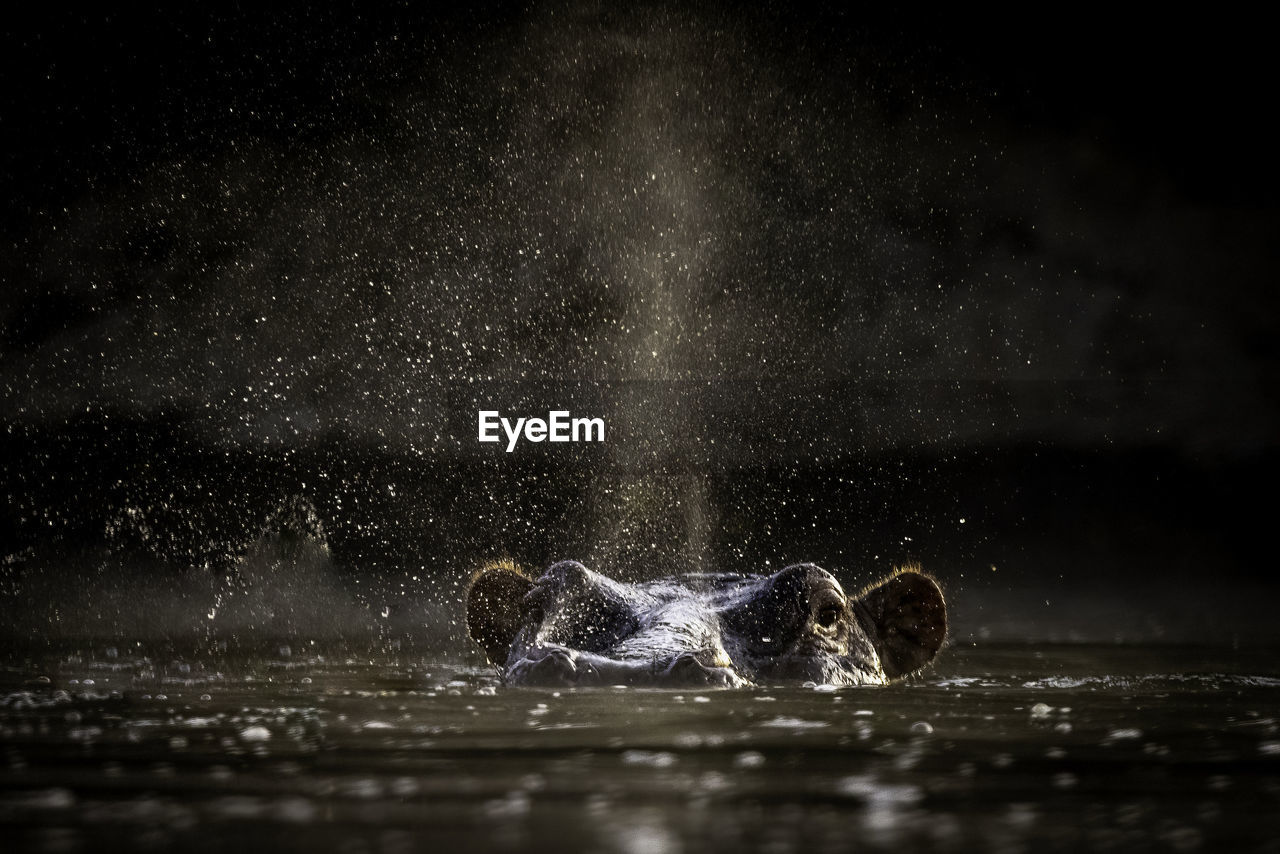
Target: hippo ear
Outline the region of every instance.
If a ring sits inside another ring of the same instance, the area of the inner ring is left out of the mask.
[[[466,619],[469,634],[485,651],[489,661],[499,666],[505,665],[511,645],[523,623],[523,599],[533,586],[533,582],[509,564],[486,567],[476,574],[468,590]]]
[[[947,627],[946,608],[940,588],[931,578],[915,571],[902,571],[863,592],[856,604],[856,609],[876,648],[885,674],[890,679],[902,677],[926,665],[935,657],[945,638]]]

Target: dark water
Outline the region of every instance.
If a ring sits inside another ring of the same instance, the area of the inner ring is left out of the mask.
[[[874,850],[1280,850],[1280,673],[1273,650],[1152,646],[960,646],[946,650],[932,671],[908,684],[882,688],[791,687],[725,691],[503,689],[486,668],[428,660],[287,649],[249,660],[150,652],[137,646],[95,644],[56,652],[7,652],[0,703],[0,834],[6,850],[82,851],[172,848],[196,851],[302,847],[336,851],[575,850],[639,852]]]

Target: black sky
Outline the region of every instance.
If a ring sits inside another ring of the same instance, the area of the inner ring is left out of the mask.
[[[1188,496],[1199,539],[1167,546],[1200,556],[1228,544],[1240,566],[1262,550],[1238,536],[1259,511],[1219,501],[1274,458],[1277,410],[1274,279],[1277,196],[1266,27],[1244,19],[1028,13],[993,17],[781,4],[745,11],[731,5],[490,4],[287,9],[190,5],[158,12],[37,8],[0,26],[0,411],[16,457],[5,463],[9,531],[29,542],[38,505],[49,502],[48,447],[87,447],[74,469],[132,470],[156,430],[198,454],[274,452],[282,479],[315,485],[327,448],[372,448],[437,480],[438,499],[467,489],[441,472],[459,458],[505,472],[473,439],[476,409],[586,408],[606,418],[616,441],[573,462],[614,474],[577,482],[587,541],[678,498],[701,507],[696,525],[684,512],[669,537],[687,542],[733,516],[706,474],[772,466],[747,491],[807,505],[852,467],[867,466],[848,500],[867,514],[825,522],[874,532],[863,558],[934,528],[957,564],[990,562],[987,546],[1015,530],[1023,543],[1088,528],[1113,562],[1184,526]],[[540,518],[510,507],[490,509],[494,530],[510,531]],[[944,477],[931,504],[899,505],[931,476]],[[979,503],[992,527],[985,534],[955,533]],[[84,504],[100,493],[81,482],[65,489]],[[775,518],[798,552],[803,527]],[[518,467],[557,464],[544,447]],[[1150,505],[1138,519],[1115,515],[1136,502]]]
[[[34,212],[51,203],[77,195],[88,182],[120,177],[149,160],[241,131],[299,141],[346,128],[370,108],[358,96],[369,89],[392,91],[420,66],[513,29],[553,5],[484,3],[459,10],[436,4],[363,4],[348,8],[272,10],[197,4],[162,11],[29,8],[4,27],[5,180],[16,211]],[[1086,133],[1167,174],[1185,195],[1215,204],[1271,207],[1275,200],[1275,170],[1267,167],[1273,138],[1265,98],[1272,77],[1265,29],[1246,18],[1049,15],[1038,11],[986,17],[953,10],[925,14],[789,4],[748,13],[712,12],[705,17],[753,32],[763,62],[808,57],[825,74],[858,54],[882,58],[886,78],[913,68],[912,86],[957,95],[976,111],[1007,116],[1015,127],[1067,134]],[[660,15],[664,4],[650,4],[635,19]]]
[[[1256,29],[1229,22],[900,15],[827,8],[693,11],[659,4],[623,12],[589,4],[490,5],[459,12],[409,7],[292,12],[195,8],[159,13],[40,11],[6,31],[3,159],[8,399],[20,410],[226,406],[234,388],[279,373],[262,347],[219,353],[219,339],[268,336],[302,349],[332,309],[361,311],[373,325],[399,310],[428,315],[418,332],[438,338],[462,323],[473,347],[437,357],[426,376],[387,365],[420,355],[393,343],[369,360],[359,331],[327,342],[340,360],[323,368],[350,381],[307,386],[312,365],[284,364],[285,382],[323,404],[312,420],[340,425],[352,388],[376,388],[389,410],[404,411],[402,390],[438,377],[645,380],[779,376],[764,365],[773,347],[779,372],[839,380],[1136,382],[1092,391],[1115,414],[1106,431],[1066,429],[1061,407],[1037,413],[1038,399],[1068,395],[1014,392],[1037,438],[1225,444],[1236,429],[1251,448],[1274,426],[1270,276],[1276,187],[1263,97],[1266,53]],[[477,277],[471,299],[432,295],[427,306],[403,297],[432,272]],[[298,285],[262,268],[311,265],[320,304],[297,306]],[[697,270],[658,270],[668,250],[694,249],[715,238]],[[672,167],[652,193],[627,207],[645,161]],[[648,265],[627,293],[601,294],[629,258]],[[928,439],[984,439],[959,411]],[[518,263],[521,245],[557,229],[539,263]],[[520,279],[559,282],[568,292],[514,295]],[[596,156],[585,191],[563,185],[585,155]],[[645,335],[682,344],[645,365]],[[671,306],[645,301],[657,278],[679,293]],[[277,329],[260,295],[293,302]],[[455,227],[423,232],[429,211],[456,218]],[[207,362],[223,377],[188,377],[184,365]],[[577,326],[588,345],[566,347],[564,331]],[[148,342],[158,324],[181,340]],[[162,309],[205,320],[193,330]],[[208,347],[183,347],[203,333]]]

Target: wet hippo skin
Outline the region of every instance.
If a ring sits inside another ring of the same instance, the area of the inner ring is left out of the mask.
[[[771,575],[699,574],[675,576],[638,584],[626,584],[590,570],[577,561],[561,561],[534,581],[510,565],[494,566],[478,572],[467,593],[467,630],[510,685],[568,685],[739,686],[797,681],[844,685],[885,684],[922,668],[934,658],[946,637],[947,616],[942,593],[934,580],[916,570],[900,570],[854,596],[847,596],[833,575],[813,564],[796,564]]]

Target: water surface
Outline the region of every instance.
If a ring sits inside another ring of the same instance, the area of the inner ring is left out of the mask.
[[[180,654],[122,641],[56,650],[10,650],[0,680],[0,834],[18,848],[51,851],[305,847],[337,851],[580,850],[636,852],[874,850],[1280,850],[1280,676],[1273,650],[1152,646],[955,646],[923,676],[890,688],[772,687],[730,691],[611,688],[583,690],[505,689],[487,667],[408,656],[280,646],[263,655]]]

